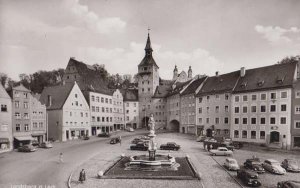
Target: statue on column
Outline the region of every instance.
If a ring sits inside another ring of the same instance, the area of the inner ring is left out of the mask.
[[[156,136],[155,135],[155,122],[153,114],[151,114],[149,120],[148,124],[150,131],[150,135]]]

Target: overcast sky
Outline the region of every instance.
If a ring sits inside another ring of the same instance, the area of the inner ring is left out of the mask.
[[[30,74],[39,70],[49,70],[66,67],[70,56],[89,64],[104,64],[109,73],[132,74],[137,73],[137,66],[143,58],[148,25],[151,29],[150,33],[153,49],[153,55],[160,69],[160,76],[165,79],[171,79],[175,63],[178,67],[179,71],[186,70],[191,66],[194,74],[205,74],[212,75],[217,71],[224,73],[234,71],[242,67],[251,68],[273,64],[287,56],[300,55],[300,1],[296,0],[198,0],[159,0],[155,1],[143,0],[62,0],[53,0],[49,1],[33,0],[20,1],[15,0],[5,1],[0,0],[0,71],[17,80],[20,73]]]

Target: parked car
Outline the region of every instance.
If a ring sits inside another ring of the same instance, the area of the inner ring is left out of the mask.
[[[282,181],[277,183],[277,187],[280,188],[300,188],[300,181],[289,180],[287,181]]]
[[[215,156],[218,155],[224,155],[222,156],[232,155],[233,153],[232,151],[227,149],[228,148],[223,147],[219,147],[216,149],[212,149],[210,150],[210,154]]]
[[[54,146],[49,142],[42,142],[40,145],[41,148],[47,148],[45,149],[51,148]]]
[[[203,141],[206,142],[217,142],[217,140],[213,138],[209,137],[208,137]]]
[[[143,142],[140,142],[136,144],[132,144],[130,147],[131,150],[138,150],[147,151],[148,149],[148,148],[147,144]]]
[[[244,167],[249,169],[253,170],[258,173],[264,173],[265,171],[266,170],[262,167],[262,163],[260,159],[258,158],[252,158],[250,159],[246,159],[246,161],[244,163]]]
[[[245,170],[247,169],[241,169],[237,171],[237,177],[242,180],[243,183],[248,186],[257,187],[261,186],[261,182],[258,179],[258,174],[256,172]]]
[[[24,146],[20,146],[18,149],[19,152],[33,152],[37,150],[37,148],[32,145],[22,145]]]
[[[239,170],[240,168],[236,160],[237,159],[230,158],[226,158],[224,164],[225,167],[229,170]]]
[[[110,137],[110,134],[106,132],[101,132],[103,133],[98,134],[98,137]]]
[[[136,144],[143,141],[142,139],[138,138],[134,138],[131,142],[132,144]]]
[[[133,132],[136,131],[132,128],[127,128],[126,130],[129,132]]]
[[[283,175],[287,172],[286,171],[285,169],[281,167],[279,162],[273,159],[267,159],[267,161],[266,159],[262,165],[264,169],[272,173],[277,174]]]
[[[119,137],[114,137],[116,138],[112,138],[110,141],[110,144],[116,144],[120,142],[120,138]]]
[[[160,149],[165,150],[179,150],[180,149],[180,145],[179,145],[174,142],[168,142],[168,143],[160,145]]]
[[[239,149],[243,147],[243,143],[242,142],[234,141],[233,140],[232,145],[233,145],[235,149]]]
[[[31,145],[34,146],[39,146],[40,143],[36,140],[32,140]]]
[[[205,138],[206,139],[208,138],[204,135],[205,136],[198,136],[196,140],[198,142],[204,142]]]
[[[286,171],[295,172],[299,173],[300,172],[300,168],[296,160],[292,159],[284,159],[284,160],[281,164],[281,165]]]
[[[89,136],[85,136],[84,135],[83,140],[89,140],[91,138]]]

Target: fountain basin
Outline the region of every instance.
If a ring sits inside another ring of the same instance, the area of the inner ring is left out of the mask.
[[[134,165],[151,166],[158,166],[165,165],[170,166],[177,162],[175,160],[175,159],[176,158],[169,155],[157,155],[155,156],[155,160],[150,160],[148,156],[144,155],[141,155],[137,156],[131,156],[129,160],[130,160],[129,165]]]

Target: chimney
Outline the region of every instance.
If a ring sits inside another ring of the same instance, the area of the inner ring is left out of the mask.
[[[216,71],[215,73],[215,77],[216,75],[218,78],[219,74],[219,71]]]
[[[246,71],[245,67],[241,67],[240,72],[240,77],[244,77],[246,73]]]
[[[51,106],[52,104],[52,99],[51,95],[48,95],[47,98],[47,106]]]

